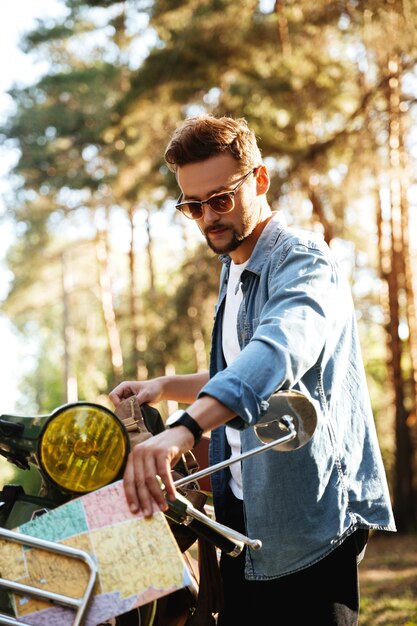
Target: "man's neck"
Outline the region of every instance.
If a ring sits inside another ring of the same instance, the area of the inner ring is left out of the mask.
[[[272,217],[272,212],[268,204],[267,206],[262,209],[260,220],[250,235],[243,241],[241,245],[232,252],[228,253],[230,257],[236,265],[242,264],[249,259],[262,232]]]

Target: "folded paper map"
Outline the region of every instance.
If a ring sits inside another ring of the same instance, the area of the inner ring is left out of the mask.
[[[191,583],[190,573],[164,515],[158,512],[151,518],[131,514],[125,499],[122,480],[71,501],[15,529],[24,534],[72,546],[89,553],[98,565],[98,577],[91,601],[83,625],[95,626],[99,623],[155,600]],[[82,597],[89,577],[89,569],[84,562],[36,548],[30,548],[5,540],[0,540],[0,575],[4,578],[75,598]],[[48,602],[27,596],[14,595],[13,600],[16,616],[19,620],[34,626],[72,626],[75,612],[70,608],[53,605]]]

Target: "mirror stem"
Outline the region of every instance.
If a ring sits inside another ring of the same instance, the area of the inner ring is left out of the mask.
[[[236,462],[249,458],[276,446],[287,442],[295,438],[297,434],[291,419],[289,419],[286,424],[291,432],[289,434],[263,445],[259,446],[237,456],[215,464],[197,472],[193,473],[175,481],[173,485],[177,488],[200,479],[227,467]]]

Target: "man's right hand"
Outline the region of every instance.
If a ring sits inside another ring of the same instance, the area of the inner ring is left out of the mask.
[[[125,494],[130,510],[134,513],[142,513],[145,517],[149,517],[158,510],[166,511],[168,507],[165,495],[171,500],[175,499],[176,492],[171,471],[182,455],[193,447],[194,439],[190,431],[183,426],[179,426],[173,429],[168,429],[134,446],[129,455],[123,479]]]

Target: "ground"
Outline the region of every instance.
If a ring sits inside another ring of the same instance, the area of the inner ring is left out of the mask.
[[[360,565],[361,611],[360,626],[417,626],[417,535],[405,535],[398,533],[378,533],[371,535],[368,545],[365,558]]]

